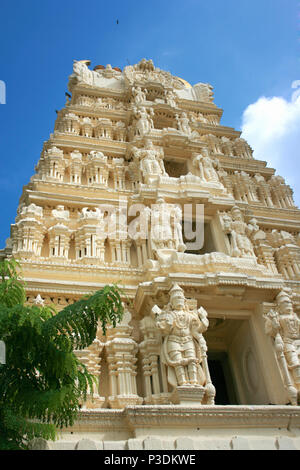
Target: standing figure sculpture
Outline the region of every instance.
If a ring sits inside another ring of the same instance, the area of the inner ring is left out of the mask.
[[[158,198],[151,208],[151,230],[150,234],[151,248],[156,254],[161,250],[171,249],[172,251],[174,248],[174,234],[172,229],[171,218],[171,214],[170,205],[166,203],[163,198]]]
[[[152,118],[153,114],[150,110],[150,117],[145,107],[134,108],[134,115],[135,119],[133,124],[134,130],[135,135],[139,136],[143,136],[149,133],[153,127],[153,120]]]
[[[276,353],[283,377],[285,386],[292,404],[296,405],[299,400],[300,390],[300,362],[299,358],[300,352],[300,321],[297,315],[294,311],[292,301],[290,295],[290,290],[286,289],[281,291],[276,298],[277,302],[277,309],[269,311],[265,317],[265,330],[267,334],[273,338]]]
[[[230,246],[231,256],[238,257],[256,257],[254,251],[253,246],[251,242],[249,236],[253,235],[253,231],[258,229],[258,225],[248,224],[244,222],[243,215],[240,209],[236,206],[234,206],[231,211],[231,215],[227,214],[223,216],[222,221],[223,225],[223,229],[225,233],[230,234]]]
[[[167,176],[164,165],[163,160],[163,155],[161,151],[154,147],[152,141],[149,139],[145,139],[143,148],[139,149],[135,147],[132,148],[135,158],[139,160],[139,168],[142,174],[144,180],[146,184],[151,184],[157,181],[161,175]]]
[[[202,151],[202,154],[195,154],[193,160],[193,165],[197,168],[199,169],[201,181],[202,180],[206,182],[214,182],[219,183],[219,178],[217,172],[215,168],[218,164],[218,161],[214,160],[211,159],[209,155],[208,151],[205,147]]]
[[[207,313],[203,308],[190,310],[185,299],[184,292],[178,284],[174,284],[170,291],[170,302],[162,311],[156,304],[152,309],[152,315],[158,328],[162,335],[163,339],[161,351],[161,360],[167,367],[167,378],[170,385],[175,388],[182,387],[192,387],[205,389],[207,396],[207,401],[210,405],[214,403],[215,389],[211,382],[208,367],[206,354],[207,350],[206,343],[202,333],[207,330],[209,323],[207,317]]]
[[[183,112],[180,117],[176,113],[176,118],[178,129],[181,133],[189,135],[191,134],[191,128],[189,122],[189,118],[188,118],[186,113],[184,112]]]
[[[146,90],[142,91],[141,87],[132,87],[132,93],[134,102],[136,105],[140,105],[146,101]]]
[[[172,107],[176,107],[176,99],[177,97],[175,93],[171,90],[166,90],[165,93],[165,100],[166,104],[167,104]]]
[[[158,258],[172,252],[180,251],[181,252],[185,251],[186,247],[183,242],[181,222],[182,224],[182,211],[179,205],[166,203],[163,198],[158,198],[151,208],[151,225],[150,240],[151,248]]]

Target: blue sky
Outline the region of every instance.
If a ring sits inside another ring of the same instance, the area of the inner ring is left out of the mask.
[[[1,152],[0,195],[1,213],[0,244],[1,249],[10,233],[10,225],[14,220],[22,187],[28,183],[40,155],[43,143],[53,130],[56,110],[64,106],[68,77],[72,72],[73,59],[90,59],[93,66],[100,64],[123,67],[137,62],[142,58],[152,58],[155,65],[185,79],[191,83],[208,82],[215,87],[215,103],[225,111],[221,123],[247,132],[260,153],[257,158],[277,162],[281,173],[294,186],[297,203],[300,204],[297,176],[300,169],[298,151],[300,120],[299,105],[291,106],[292,82],[300,79],[300,2],[295,0],[183,0],[117,0],[113,1],[93,0],[86,2],[75,0],[22,0],[12,1],[2,0],[0,6],[0,79],[6,83],[6,104],[0,104],[0,130]],[[262,123],[276,104],[278,96],[287,107],[285,122],[274,125],[281,137],[277,147],[271,146],[269,129],[255,127],[257,112]],[[272,159],[279,147],[282,151],[277,159]],[[261,106],[261,97],[266,97],[265,108]]]

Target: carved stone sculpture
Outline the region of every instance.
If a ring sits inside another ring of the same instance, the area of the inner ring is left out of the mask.
[[[158,181],[160,175],[167,175],[164,167],[162,151],[154,147],[152,141],[149,139],[145,139],[143,148],[139,149],[135,147],[132,148],[134,155],[135,159],[139,160],[139,168],[146,184],[152,184]]]
[[[152,61],[144,59],[135,65],[114,67],[119,64],[90,66],[89,61],[76,61],[69,85],[72,98],[57,111],[54,129],[42,145],[36,174],[23,189],[17,216],[6,247],[0,250],[0,260],[15,258],[23,269],[28,304],[56,304],[58,310],[107,285],[120,284],[125,310],[123,319],[103,335],[100,323],[95,343],[80,352],[80,359],[93,375],[100,377],[99,386],[89,390],[86,408],[95,408],[94,412],[81,412],[73,428],[60,433],[65,448],[74,447],[78,439],[92,435],[98,449],[127,448],[155,448],[150,441],[157,440],[157,448],[180,448],[206,447],[210,438],[216,447],[222,441],[233,448],[232,434],[247,434],[252,447],[257,436],[261,448],[267,436],[267,446],[281,435],[286,440],[288,424],[300,449],[300,409],[283,406],[289,402],[296,404],[299,387],[300,250],[300,211],[293,205],[291,188],[264,161],[253,159],[252,151],[240,132],[221,121],[224,111],[213,103],[213,87],[203,83],[192,85],[185,80],[155,67]],[[215,392],[212,381],[218,389],[215,408],[194,408],[214,402]],[[286,292],[274,300],[280,289],[292,288],[292,294]],[[207,347],[212,376],[211,382],[207,363]],[[292,306],[283,301],[286,294],[293,302]],[[267,314],[266,335],[262,314]],[[49,447],[60,448],[56,442]],[[111,410],[96,410],[102,406]]]
[[[172,107],[176,107],[176,99],[177,97],[175,93],[171,90],[166,90],[165,93],[165,100],[166,104],[167,104]]]
[[[251,225],[244,222],[243,214],[239,208],[236,206],[231,209],[231,214],[226,214],[222,217],[223,229],[225,233],[230,234],[230,252],[231,256],[238,257],[255,257],[253,246],[249,238],[250,234],[255,230],[256,230],[256,226]]]
[[[100,86],[103,84],[102,79],[119,79],[121,76],[121,72],[112,68],[110,64],[107,65],[106,68],[100,69],[93,71],[88,68],[88,65],[90,65],[90,60],[82,60],[78,61],[74,60],[73,69],[73,73],[70,77],[69,90],[71,88],[73,83],[80,82],[90,85],[96,86]]]
[[[134,102],[137,106],[140,105],[146,101],[146,91],[142,91],[141,87],[133,87],[131,91],[132,91],[133,99]]]
[[[265,317],[265,332],[272,337],[274,341],[274,346],[288,394],[292,404],[296,405],[299,400],[300,388],[300,362],[299,358],[300,350],[300,321],[293,309],[293,304],[290,295],[290,290],[281,290],[276,299],[277,301],[277,309],[269,311]]]
[[[170,302],[162,311],[156,304],[152,309],[152,314],[155,319],[157,327],[161,332],[163,338],[161,350],[161,360],[167,365],[167,376],[169,384],[174,388],[189,387],[202,388],[203,392],[206,391],[209,398],[208,403],[213,404],[214,400],[215,390],[211,382],[208,369],[206,357],[206,343],[202,334],[207,330],[209,323],[207,317],[207,313],[203,308],[191,310],[189,309],[182,289],[175,283],[170,291]]]
[[[164,86],[179,89],[183,89],[184,85],[180,79],[171,75],[170,72],[167,72],[155,67],[152,60],[142,59],[138,64],[134,65],[129,65],[125,67],[123,73],[126,84],[132,85],[136,82],[144,84],[149,83],[158,83]]]
[[[39,306],[42,307],[43,307],[45,302],[42,298],[40,294],[38,294],[36,298],[34,300],[34,304]]]
[[[181,225],[182,215],[181,208],[174,204],[166,204],[163,198],[159,198],[151,209],[151,231],[150,235],[151,249],[162,262],[167,259],[164,259],[173,253],[171,252],[184,251],[186,247],[183,242]]]
[[[135,120],[133,124],[133,127],[135,136],[143,136],[149,133],[153,127],[153,121],[149,115],[145,107],[141,107],[139,108],[135,108],[134,110],[134,114]]]
[[[217,171],[215,169],[218,163],[216,159],[211,159],[209,155],[208,151],[205,147],[200,154],[195,154],[193,160],[193,165],[199,169],[200,177],[203,180],[207,182],[219,183],[219,179]]]
[[[182,116],[177,115],[175,116],[176,118],[178,129],[181,133],[189,135],[191,134],[191,129],[187,115],[184,111],[181,115]]]

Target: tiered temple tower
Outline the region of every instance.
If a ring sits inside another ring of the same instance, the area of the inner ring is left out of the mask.
[[[300,212],[294,204],[291,188],[263,161],[253,159],[252,150],[237,130],[220,125],[222,111],[213,102],[212,86],[201,83],[192,86],[185,81],[155,67],[152,61],[143,59],[137,64],[123,69],[100,66],[90,69],[88,61],[75,61],[65,107],[58,112],[53,134],[44,144],[36,172],[24,189],[6,248],[0,252],[1,257],[13,256],[20,260],[27,286],[28,302],[54,303],[59,309],[110,283],[119,283],[125,290],[123,322],[103,336],[101,331],[91,347],[77,354],[99,379],[100,384],[83,408],[77,426],[63,433],[60,441],[52,446],[68,448],[170,448],[181,449],[259,447],[279,448],[300,446],[300,414],[298,410],[300,383],[300,336],[299,332],[300,292]]]

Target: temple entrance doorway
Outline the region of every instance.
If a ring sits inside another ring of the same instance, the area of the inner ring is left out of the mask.
[[[261,405],[268,404],[269,400],[265,382],[265,373],[263,365],[263,357],[254,338],[252,331],[250,319],[216,318],[209,318],[210,325],[206,333],[204,334],[208,349],[208,361],[212,382],[216,389],[216,396],[215,403],[218,405]]]

